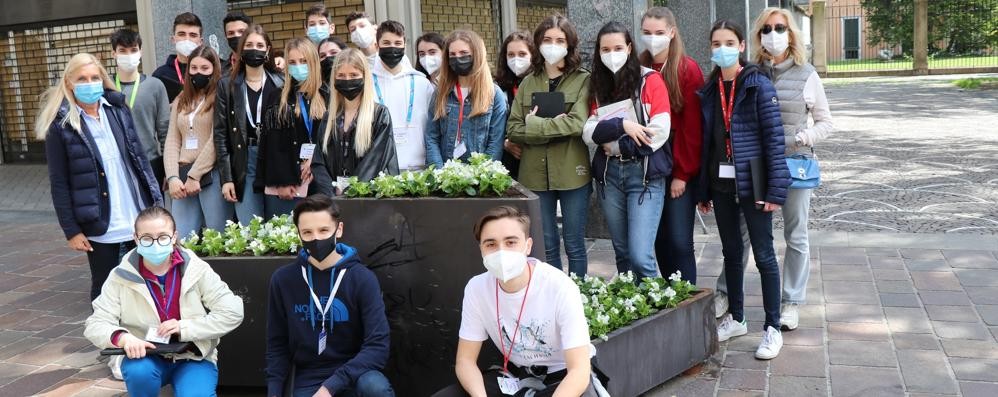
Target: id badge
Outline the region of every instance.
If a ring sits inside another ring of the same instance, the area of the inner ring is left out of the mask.
[[[453,158],[457,159],[464,155],[467,151],[467,148],[464,142],[462,140],[455,148],[453,154]]]
[[[721,163],[719,167],[719,178],[724,179],[733,179],[736,177],[735,172],[735,166],[730,163]]]
[[[316,146],[317,144],[307,143],[301,145],[300,152],[300,159],[304,160],[308,160],[312,159]]]
[[[405,127],[400,127],[396,128],[393,137],[396,145],[406,145],[408,142],[409,130],[412,128],[408,126],[403,126]]]
[[[334,187],[335,187],[336,195],[342,195],[345,191],[349,185],[349,178],[344,176],[338,176],[336,180]]]
[[[520,390],[519,379],[517,378],[503,376],[497,377],[497,379],[500,390],[504,395],[514,395]]]
[[[326,348],[327,340],[327,335],[325,330],[323,326],[323,328],[319,333],[318,342],[318,355],[322,354]]]
[[[189,150],[194,150],[198,148],[199,143],[197,138],[196,137],[192,137],[185,140],[185,144],[184,149]]]
[[[152,342],[165,344],[169,343],[170,335],[160,337],[158,334],[158,327],[150,327],[146,335],[145,340],[149,342]]]

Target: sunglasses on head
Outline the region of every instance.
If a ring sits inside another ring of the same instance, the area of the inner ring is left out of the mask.
[[[772,32],[774,29],[777,33],[781,34],[787,31],[787,26],[783,24],[776,24],[775,26],[766,24],[767,25],[763,25],[762,30],[761,30],[763,34],[768,34]]]

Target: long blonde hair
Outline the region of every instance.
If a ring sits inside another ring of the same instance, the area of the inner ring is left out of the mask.
[[[373,136],[374,109],[375,109],[373,81],[367,58],[360,50],[353,48],[343,49],[336,57],[332,69],[330,80],[331,84],[335,82],[335,73],[341,66],[348,65],[355,67],[362,72],[364,82],[363,89],[358,98],[360,104],[357,115],[357,119],[355,123],[354,148],[357,157],[363,157],[371,147]],[[323,139],[322,146],[324,153],[328,153],[328,146],[331,135],[342,132],[338,130],[336,120],[346,100],[337,90],[333,89],[330,96],[329,114]]]
[[[434,121],[446,116],[447,100],[452,88],[458,81],[458,76],[450,69],[449,64],[450,57],[449,50],[450,45],[456,41],[462,41],[470,45],[473,62],[472,70],[469,76],[472,82],[469,88],[472,102],[472,110],[468,117],[473,117],[484,114],[491,108],[495,93],[495,88],[490,69],[487,64],[487,56],[484,43],[481,37],[471,30],[455,30],[447,36],[443,50],[442,59],[435,99]]]
[[[764,9],[755,21],[752,36],[756,39],[752,41],[752,52],[754,55],[754,62],[760,64],[765,60],[773,60],[778,54],[769,54],[765,49],[761,47],[761,36],[763,27],[768,19],[774,14],[781,14],[787,22],[789,46],[788,47],[788,58],[792,58],[796,65],[802,65],[806,63],[806,50],[802,41],[801,32],[790,12],[782,8],[770,7]]]
[[[294,38],[287,43],[285,49],[285,57],[290,57],[291,50],[297,50],[304,54],[309,72],[305,82],[299,84],[300,89],[311,102],[308,113],[310,118],[314,120],[321,120],[326,114],[326,103],[319,90],[322,86],[321,71],[317,47],[307,38]],[[295,80],[290,76],[290,65],[286,65],[284,73],[285,83],[282,90],[278,114],[281,120],[289,120],[287,112],[288,106],[288,99],[295,84]],[[301,115],[301,109],[296,106],[294,113],[295,118]]]
[[[686,68],[686,63],[683,61],[686,55],[684,46],[674,13],[666,7],[652,7],[645,12],[641,18],[642,23],[647,19],[663,20],[667,26],[673,28],[674,34],[670,41],[664,68],[661,72],[666,83],[671,107],[673,112],[679,112],[683,109],[685,101],[682,94],[682,89],[679,78],[680,74],[680,68]],[[647,48],[638,55],[640,64],[651,69],[655,59]]]
[[[80,53],[72,57],[67,63],[58,83],[48,89],[41,95],[42,107],[35,121],[35,131],[37,139],[44,140],[49,129],[56,118],[64,101],[68,102],[69,110],[61,121],[63,126],[68,124],[77,131],[81,131],[81,116],[75,109],[78,103],[73,92],[73,77],[84,67],[90,65],[97,66],[105,89],[117,90],[107,71],[96,57],[88,53]]]

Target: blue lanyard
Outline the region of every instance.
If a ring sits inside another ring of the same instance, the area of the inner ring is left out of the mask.
[[[156,297],[150,280],[146,280],[146,284],[153,299],[155,305],[158,310],[162,310],[164,314],[164,317],[168,317],[177,289],[177,275],[179,271],[175,265],[172,270],[172,277],[170,293],[164,308]],[[162,286],[163,292],[165,296],[165,286]]]
[[[311,314],[314,313],[315,304],[311,297],[307,296],[309,303],[309,309],[311,325],[314,330],[315,322],[315,317]],[[337,266],[334,265],[331,270],[330,275],[330,291],[328,299],[333,299],[332,293],[334,286],[334,275],[335,275]],[[306,264],[308,277],[308,288],[312,288],[313,283],[312,272],[313,266]],[[328,313],[324,313],[323,316],[330,315],[330,323],[332,328],[332,309]],[[312,291],[309,291],[309,295],[311,295]]]
[[[413,112],[414,100],[414,75],[410,75],[410,92],[407,113],[406,121],[407,125],[411,124]],[[373,77],[377,96],[378,96],[378,102],[384,106],[384,100],[380,88],[378,76],[374,75]]]
[[[309,143],[313,142],[312,136],[313,120],[309,117],[305,103],[303,98],[305,94],[299,93],[298,98],[299,105],[302,117],[309,136]]]

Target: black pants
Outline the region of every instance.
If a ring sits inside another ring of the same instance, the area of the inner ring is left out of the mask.
[[[120,243],[111,244],[107,244],[90,241],[90,245],[94,250],[87,253],[88,260],[91,272],[91,301],[95,300],[100,294],[103,285],[110,273],[120,262],[122,257],[136,246],[133,240]]]

